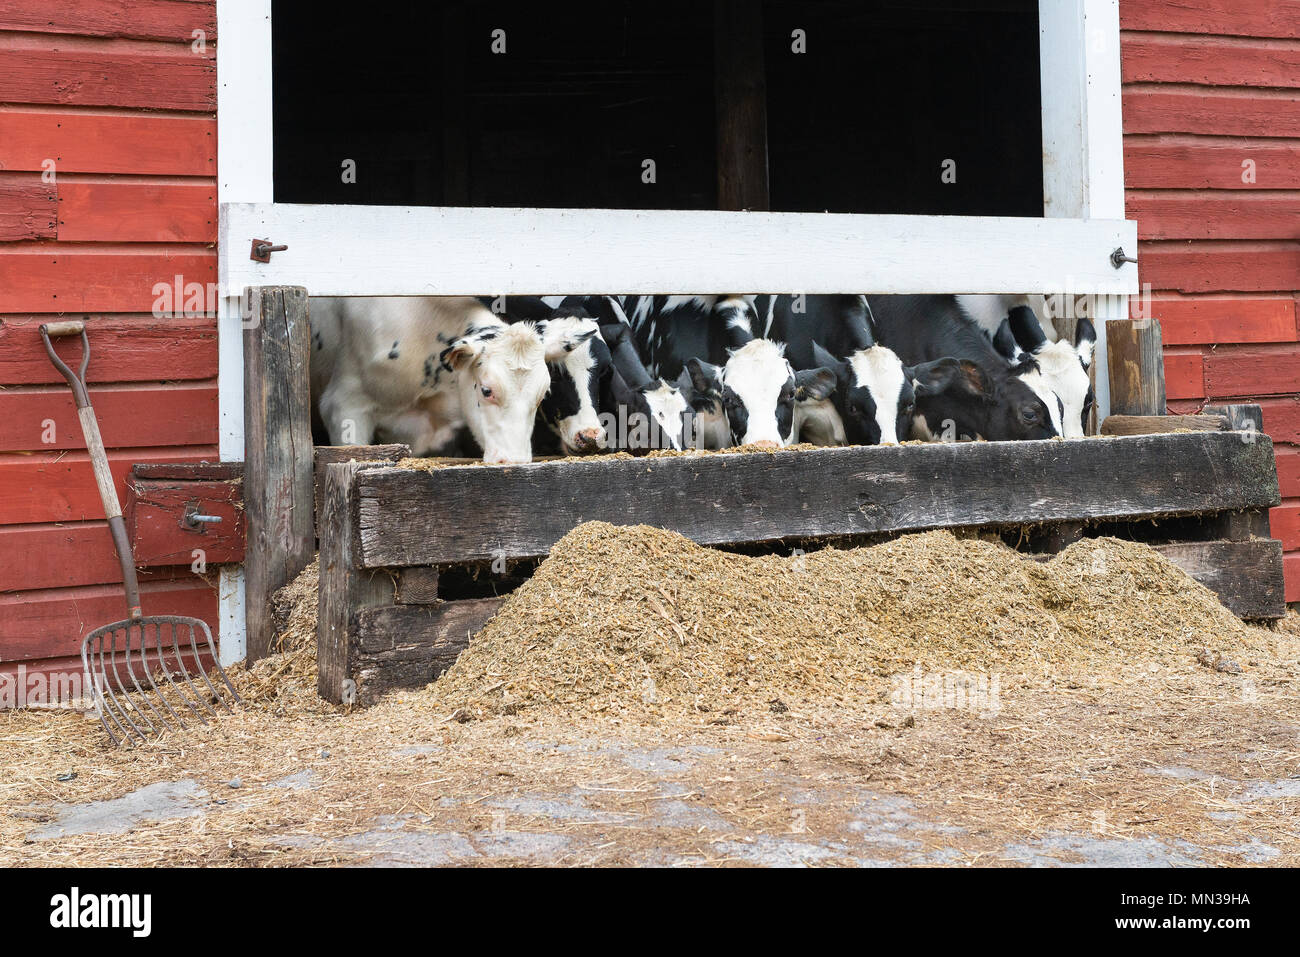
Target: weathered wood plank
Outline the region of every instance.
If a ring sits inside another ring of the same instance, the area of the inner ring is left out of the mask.
[[[1122,319],[1106,322],[1106,335],[1112,414],[1129,416],[1162,416],[1167,410],[1162,340],[1159,321],[1154,319]]]
[[[1226,607],[1240,617],[1250,619],[1277,619],[1286,614],[1282,543],[1272,539],[1257,539],[1249,541],[1235,542],[1218,541],[1165,544],[1152,547],[1186,572],[1191,577],[1217,594]]]
[[[393,597],[392,578],[383,571],[365,571],[356,567],[354,560],[358,545],[357,540],[355,462],[327,465],[320,525],[325,533],[321,538],[319,559],[317,645],[318,667],[318,691],[323,698],[336,704],[351,704],[355,702],[356,615],[366,608],[391,604]]]
[[[313,453],[313,478],[314,492],[313,496],[315,513],[318,517],[322,506],[325,471],[327,465],[350,462],[395,462],[411,455],[410,446],[399,444],[369,446],[315,446]]]
[[[1218,398],[1295,394],[1300,391],[1300,345],[1287,344],[1278,346],[1224,347],[1207,354],[1204,363],[1207,396]]]
[[[62,43],[52,40],[47,48],[0,48],[0,83],[9,102],[18,104],[128,107],[210,112],[216,109],[216,64],[215,49],[200,56],[190,47],[155,47],[124,49],[98,44],[92,49],[64,48]]]
[[[218,373],[216,318],[198,317],[155,319],[151,316],[86,316],[86,329],[93,346],[93,356],[87,371],[87,380],[92,386],[97,383],[155,382],[164,374],[171,381],[215,379]],[[0,324],[0,385],[64,384],[62,378],[49,360],[37,331],[40,324],[49,320],[49,315],[7,315]]]
[[[186,284],[197,283],[206,288],[217,280],[217,251],[192,244],[158,246],[142,244],[111,247],[95,244],[23,244],[0,246],[0,313],[54,312],[63,314],[85,312],[150,312],[158,307],[159,296],[155,289],[172,283],[176,275],[183,276]],[[0,129],[0,151],[5,147]],[[0,111],[0,128],[5,114]]]
[[[137,463],[132,470],[134,478],[148,480],[209,481],[243,480],[243,462],[199,462],[197,463]]]
[[[308,368],[310,350],[307,293],[302,287],[253,287],[249,292],[257,325],[245,332],[245,504],[248,535],[245,566],[246,588],[247,653],[250,663],[269,653],[275,631],[270,600],[276,590],[294,579],[312,559],[315,550],[313,469]]]
[[[502,597],[445,602],[430,606],[399,605],[361,609],[357,615],[357,649],[354,669],[358,704],[370,705],[386,692],[402,688],[421,687],[441,675],[467,646],[471,635],[483,627],[507,599]]]
[[[58,210],[54,184],[43,182],[39,176],[0,177],[0,241],[42,240],[55,238]]]
[[[1220,415],[1111,415],[1102,423],[1101,434],[1117,436],[1168,433],[1179,431],[1226,431],[1229,427],[1227,418]]]
[[[216,176],[216,119],[212,116],[157,116],[149,114],[70,113],[64,110],[31,109],[0,112],[0,166],[6,170],[43,171],[45,160],[55,159],[59,173],[71,172],[114,173],[144,175]],[[188,282],[199,277],[183,272]]]
[[[945,527],[1093,520],[1269,507],[1279,501],[1272,446],[1265,436],[1246,444],[1239,434],[1214,432],[1060,441],[938,444],[584,462],[558,462],[417,471],[378,467],[358,473],[362,562],[367,567],[485,562],[504,553],[507,558],[541,557],[567,532],[584,521],[602,520],[621,525],[643,523],[673,529],[703,544],[827,537]],[[431,520],[433,514],[459,516],[457,521]]]

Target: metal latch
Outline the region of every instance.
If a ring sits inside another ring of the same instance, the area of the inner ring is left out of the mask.
[[[223,521],[222,516],[200,514],[198,504],[191,503],[186,505],[180,521],[180,527],[188,531],[203,532],[206,523],[219,523]]]
[[[276,245],[269,240],[259,239],[253,239],[251,248],[250,259],[257,262],[266,263],[270,262],[271,253],[279,251],[284,251],[288,249],[288,246],[284,244]]]
[[[1128,256],[1122,247],[1117,247],[1110,255],[1109,259],[1114,268],[1119,269],[1126,263],[1131,263],[1135,264],[1139,261],[1134,257]]]

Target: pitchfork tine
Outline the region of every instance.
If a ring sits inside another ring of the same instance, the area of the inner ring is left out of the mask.
[[[180,671],[181,676],[190,689],[195,698],[202,705],[202,699],[193,683],[189,677],[183,656],[178,643],[176,622],[172,620],[171,624],[172,645]],[[206,726],[207,722],[202,713],[193,707],[181,692],[183,698],[202,724]],[[180,686],[176,685],[178,692],[181,691]]]

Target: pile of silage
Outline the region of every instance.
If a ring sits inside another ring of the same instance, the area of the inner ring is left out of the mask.
[[[856,550],[825,549],[791,557],[748,557],[702,547],[677,534],[645,526],[621,527],[595,522],[574,528],[477,636],[453,667],[429,688],[438,706],[468,715],[507,712],[547,703],[600,712],[647,704],[658,710],[704,712],[779,701],[849,705],[888,686],[885,678],[921,666],[1014,674],[1112,674],[1155,662],[1183,666],[1202,648],[1239,657],[1263,641],[1222,606],[1214,595],[1148,546],[1109,538],[1081,540],[1048,562],[1034,561],[1001,544],[935,530]]]
[[[316,642],[319,575],[319,560],[318,556],[293,581],[276,591],[272,600],[273,620],[276,626],[276,636],[269,655],[259,660],[250,668],[241,663],[230,669],[230,680],[246,703],[279,714],[333,710],[317,693],[318,672]]]

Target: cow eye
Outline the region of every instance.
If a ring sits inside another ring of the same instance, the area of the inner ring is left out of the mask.
[[[1033,422],[1038,421],[1040,417],[1037,409],[1031,407],[1027,407],[1021,409],[1021,416],[1024,421],[1029,422]]]
[[[491,398],[493,394],[493,388],[486,386],[480,386],[480,390],[483,397],[487,398]]]

